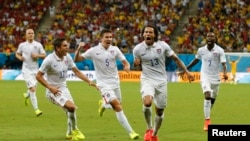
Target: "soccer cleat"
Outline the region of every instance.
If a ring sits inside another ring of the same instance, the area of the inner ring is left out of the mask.
[[[26,93],[23,93],[23,95],[25,102],[25,106],[28,106],[29,102],[29,98]]]
[[[130,138],[133,140],[135,140],[139,138],[139,134],[135,133],[137,132],[131,131],[133,132],[129,133]]]
[[[210,119],[205,119],[204,126],[203,130],[206,131],[208,130],[208,125],[212,124],[211,123]]]
[[[146,132],[144,136],[144,141],[151,141],[153,130],[152,129],[148,129],[147,131],[146,129]]]
[[[98,104],[99,106],[98,112],[100,117],[102,117],[105,110],[106,109],[102,106],[103,104],[102,100],[99,100]]]
[[[68,134],[66,134],[66,138],[67,140],[71,140],[72,138],[72,134],[70,133]]]
[[[37,117],[41,115],[42,115],[43,112],[38,109],[37,110],[36,108],[35,113]]]
[[[74,130],[72,130],[72,140],[81,140],[85,139],[85,137],[82,132],[78,129]]]
[[[158,137],[156,136],[152,136],[150,141],[158,141]]]

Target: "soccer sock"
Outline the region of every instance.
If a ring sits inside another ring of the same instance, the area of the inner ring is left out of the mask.
[[[204,100],[204,113],[205,119],[210,119],[211,105],[211,100]]]
[[[72,130],[78,129],[77,128],[76,123],[77,121],[76,116],[76,112],[68,112],[67,115],[68,115],[68,119],[70,123],[69,123],[71,126]]]
[[[160,128],[164,117],[164,114],[161,116],[156,115],[155,118],[155,123],[153,135],[155,136]]]
[[[103,104],[103,107],[106,109],[113,109],[111,105],[112,104]]]
[[[67,124],[67,134],[71,134],[72,129],[71,126],[70,119],[68,117]],[[68,112],[67,111],[67,113],[68,113]]]
[[[102,100],[102,107],[106,109],[113,109],[111,105],[112,104],[107,104],[103,98]]]
[[[26,98],[29,98],[30,96],[30,91],[28,90],[26,94]]]
[[[31,102],[34,109],[34,110],[38,109],[38,104],[36,94],[37,93],[29,91],[28,94],[29,92],[30,100]]]
[[[132,132],[133,131],[132,128],[129,123],[123,111],[119,111],[121,112],[116,112],[116,116],[121,125],[126,129],[128,133]]]
[[[151,129],[152,127],[152,111],[151,107],[145,107],[143,104],[143,111],[147,126],[147,129]]]

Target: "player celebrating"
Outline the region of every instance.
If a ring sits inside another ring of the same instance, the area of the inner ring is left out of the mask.
[[[116,60],[119,59],[122,63],[126,72],[130,72],[130,65],[126,59],[125,57],[117,46],[113,46],[111,45],[113,36],[111,31],[107,29],[103,29],[100,34],[101,39],[101,43],[100,43],[96,46],[89,49],[85,52],[82,54],[80,54],[80,50],[84,45],[83,41],[80,43],[75,53],[75,57],[74,59],[76,62],[81,61],[85,59],[89,59],[93,60],[94,66],[95,68],[97,85],[101,92],[101,95],[105,103],[106,104],[110,104],[115,112],[116,114],[117,119],[124,128],[125,128],[129,135],[131,139],[138,139],[140,135],[135,132],[134,132],[127,119],[123,111],[121,103],[121,97],[120,82],[117,67]],[[104,109],[103,104],[100,104],[99,111],[100,115],[102,115],[104,111]]]
[[[68,69],[71,69],[75,74],[77,76],[82,80],[86,82],[91,86],[97,87],[96,86],[96,85],[90,81],[87,77],[78,70],[71,56],[67,53],[69,49],[69,46],[67,41],[63,38],[58,38],[53,41],[54,51],[54,52],[48,55],[44,60],[40,67],[38,72],[36,76],[37,80],[45,87],[46,87],[46,96],[48,100],[57,105],[61,107],[65,111],[68,118],[67,123],[68,121],[68,129],[66,135],[66,139],[78,140],[85,139],[85,137],[79,129],[78,130],[77,124],[76,109],[77,107],[74,102],[67,85],[66,83],[67,73]],[[46,79],[44,78],[44,74],[46,74]]]
[[[158,41],[158,32],[156,27],[152,25],[148,25],[143,28],[142,35],[145,40],[134,47],[133,54],[135,59],[134,62],[136,66],[141,65],[142,69],[141,80],[141,90],[140,90],[142,98],[143,104],[143,111],[145,120],[147,125],[147,129],[144,137],[144,141],[158,141],[157,133],[161,126],[164,116],[164,109],[167,103],[167,95],[166,91],[167,91],[166,87],[167,83],[166,66],[165,62],[166,57],[169,57],[174,60],[177,65],[187,74],[189,81],[193,81],[194,79],[193,77],[186,68],[182,61],[178,57],[167,43],[163,41]],[[155,122],[153,127],[152,123],[152,102],[154,102],[156,115],[155,116]]]
[[[192,60],[190,64],[186,67],[189,69],[196,64],[201,60],[202,62],[200,74],[201,76],[200,80],[202,89],[204,94],[204,117],[205,115],[204,130],[207,131],[208,129],[208,125],[211,123],[210,118],[211,109],[215,102],[218,93],[220,81],[220,66],[218,65],[222,64],[223,68],[223,77],[226,81],[228,79],[226,65],[226,59],[224,51],[220,46],[215,43],[216,39],[215,35],[213,32],[209,32],[206,36],[207,44],[204,46],[199,48],[194,60]]]

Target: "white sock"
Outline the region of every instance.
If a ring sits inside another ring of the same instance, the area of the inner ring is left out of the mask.
[[[28,93],[30,93],[28,95],[30,96],[30,100],[34,109],[34,110],[38,109],[38,104],[36,94],[37,93],[29,91]]]
[[[30,94],[29,89],[26,94],[26,98],[29,98],[30,96]]]
[[[153,135],[155,136],[160,128],[164,117],[164,114],[161,116],[156,115],[155,118],[155,123]]]
[[[67,122],[67,134],[71,134],[72,129],[71,126],[70,119],[68,117]]]
[[[103,107],[106,109],[113,109],[111,105],[112,104],[105,104],[104,102]]]
[[[152,127],[152,111],[151,107],[145,107],[143,104],[143,111],[147,126],[147,129],[151,129]]]
[[[71,113],[73,112],[68,112],[67,114],[69,122],[69,123],[71,126],[72,130],[73,130],[77,129],[76,122],[77,122],[76,113],[75,112]]]
[[[210,119],[211,105],[211,100],[204,100],[204,113],[205,119]]]
[[[129,133],[133,131],[131,126],[130,125],[123,111],[119,111],[121,112],[116,112],[116,116],[121,125],[125,128],[128,133]]]

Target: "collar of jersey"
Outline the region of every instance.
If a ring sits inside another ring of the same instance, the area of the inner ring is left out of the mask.
[[[148,46],[145,42],[145,40],[143,43],[146,49],[152,48],[156,47],[156,43],[154,42],[152,46]]]
[[[62,61],[61,58],[58,57],[54,51],[53,54],[53,55],[57,61]]]

